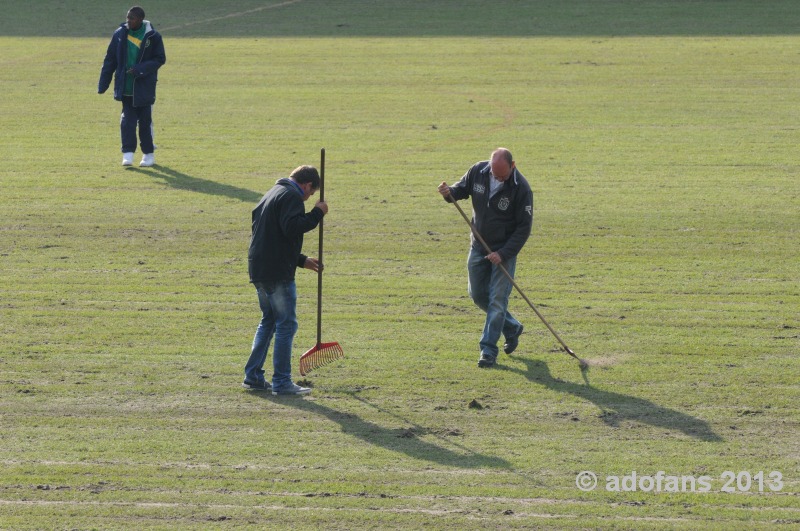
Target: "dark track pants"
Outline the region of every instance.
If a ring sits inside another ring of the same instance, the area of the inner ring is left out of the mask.
[[[132,96],[124,96],[122,102],[123,105],[120,124],[122,148],[123,153],[136,151],[137,138],[136,133],[138,124],[139,137],[141,150],[145,154],[150,154],[154,152],[155,146],[153,140],[152,106],[134,107]]]

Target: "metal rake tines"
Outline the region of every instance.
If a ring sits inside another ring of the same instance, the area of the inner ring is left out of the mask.
[[[317,345],[301,356],[300,361],[300,374],[304,376],[314,369],[321,367],[329,363],[344,357],[343,349],[337,342],[331,343],[322,343]]]

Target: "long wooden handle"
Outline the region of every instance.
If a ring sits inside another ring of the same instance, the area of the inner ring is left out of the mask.
[[[318,273],[317,316],[317,347],[322,343],[322,283],[323,255],[323,223],[324,218],[320,220],[318,228],[319,232],[318,261],[320,265]],[[324,186],[325,164],[325,150],[323,147],[321,150],[320,177],[320,201],[324,201]]]

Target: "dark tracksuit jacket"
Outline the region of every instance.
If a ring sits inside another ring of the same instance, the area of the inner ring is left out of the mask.
[[[248,265],[250,281],[255,284],[294,280],[297,267],[302,267],[307,257],[301,253],[304,234],[316,228],[324,215],[323,211],[316,207],[306,213],[300,192],[290,179],[285,178],[277,181],[274,187],[266,193],[252,213],[252,232],[248,256]]]
[[[533,217],[533,194],[527,181],[515,166],[510,177],[490,200],[490,180],[493,178],[489,161],[481,161],[472,166],[457,184],[450,187],[452,197],[459,201],[471,196],[473,211],[473,224],[493,252],[498,252],[504,261],[516,257],[526,242],[531,232]],[[480,242],[471,234],[472,248],[481,252],[486,252]]]
[[[137,64],[132,67],[134,71],[133,107],[141,107],[152,105],[156,98],[157,71],[167,61],[161,35],[154,29],[149,21],[143,20],[146,30],[139,53]],[[114,33],[108,46],[98,84],[98,93],[103,95],[109,87],[113,76],[114,80],[114,100],[122,101],[124,93],[127,63],[128,28],[127,23],[123,23]]]

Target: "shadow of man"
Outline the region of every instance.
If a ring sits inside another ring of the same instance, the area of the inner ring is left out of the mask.
[[[618,393],[600,390],[590,386],[562,381],[552,376],[546,363],[542,361],[519,358],[513,358],[524,362],[528,366],[526,371],[506,366],[498,366],[499,369],[520,373],[529,380],[560,393],[568,393],[594,403],[602,412],[600,417],[608,426],[617,427],[622,420],[629,420],[670,430],[679,430],[687,435],[703,441],[719,442],[724,440],[712,430],[707,422],[678,411],[660,406],[648,400]]]
[[[421,427],[402,419],[409,427],[396,429],[388,428],[372,422],[364,420],[354,414],[339,411],[311,400],[294,397],[273,397],[269,394],[259,393],[254,396],[278,402],[282,405],[326,418],[338,424],[342,432],[371,444],[421,460],[428,461],[451,467],[476,469],[489,467],[511,469],[511,464],[503,459],[482,454],[455,442],[441,433]],[[443,446],[423,439],[421,437],[432,435],[441,442]],[[371,406],[367,401],[354,397],[359,401]],[[443,444],[451,445],[455,450],[447,448]],[[383,409],[375,408],[383,413]],[[396,415],[389,415],[398,418]]]
[[[145,169],[134,167],[128,167],[127,171],[134,171],[164,180],[166,184],[176,189],[185,190],[237,199],[243,202],[254,203],[258,203],[263,195],[250,190],[230,185],[218,183],[210,180],[194,177],[177,171],[165,166],[157,164]]]

